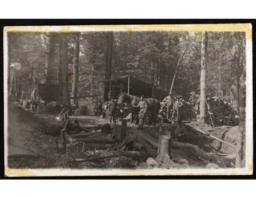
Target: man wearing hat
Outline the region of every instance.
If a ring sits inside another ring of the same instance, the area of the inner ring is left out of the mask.
[[[173,94],[170,90],[169,95],[168,97],[167,95],[167,119],[169,119],[170,111],[169,113],[170,110],[170,108],[171,110],[174,103],[175,102],[173,96]]]
[[[195,92],[191,92],[190,95],[189,101],[192,107],[193,106],[196,104],[196,96]]]
[[[139,128],[142,128],[144,124],[144,121],[147,109],[147,105],[145,101],[144,100],[144,95],[141,95],[140,100],[138,104],[139,105],[133,105],[134,107],[138,107],[140,108],[139,115]]]

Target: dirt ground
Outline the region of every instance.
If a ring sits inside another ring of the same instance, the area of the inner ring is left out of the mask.
[[[9,116],[8,117],[8,166],[11,168],[89,168],[130,168],[128,169],[153,168],[148,166],[145,159],[141,160],[134,160],[127,157],[120,157],[120,156],[98,160],[83,162],[71,162],[75,159],[109,155],[114,154],[103,150],[90,150],[82,153],[82,144],[78,142],[69,142],[68,140],[66,154],[62,154],[58,152],[55,136],[54,134],[48,135],[45,131],[53,126],[59,131],[58,127],[63,125],[57,121],[55,118],[58,114],[34,113],[29,112],[14,104],[9,104],[8,111]],[[175,149],[171,149],[171,155],[174,168],[205,168],[209,161],[200,159],[193,157],[190,153],[185,150]],[[76,117],[82,125],[86,125],[87,126],[108,123],[108,120],[102,119],[98,116],[79,116],[81,117]],[[146,125],[143,131],[155,139],[158,140],[158,134],[159,124],[156,126],[148,126]],[[156,148],[144,141],[142,138],[138,137],[138,142],[146,146],[148,151],[156,153]],[[138,131],[137,126],[128,122],[127,127],[127,131],[132,131],[135,133]],[[18,151],[23,152],[23,157],[13,155]],[[186,163],[179,163],[181,159],[186,159]],[[61,141],[59,136],[56,136],[59,143]],[[71,120],[75,119],[71,115]],[[122,122],[118,122],[119,127]]]

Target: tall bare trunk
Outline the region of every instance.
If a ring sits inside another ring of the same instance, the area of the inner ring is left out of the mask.
[[[192,43],[189,43],[183,53],[181,57],[178,59],[177,64],[176,66],[174,75],[172,81],[171,87],[169,92],[172,92],[174,84],[175,79],[176,79],[178,68],[180,64],[180,62],[184,56],[186,52],[189,47],[189,45]]]
[[[77,94],[78,86],[79,70],[79,44],[80,46],[79,41],[79,34],[75,35],[75,43],[74,52],[73,69],[73,77],[72,94],[73,98],[71,102],[73,104],[77,104]]]
[[[200,123],[203,124],[205,123],[205,112],[206,96],[205,91],[206,83],[205,85],[206,75],[206,54],[207,36],[207,32],[204,32],[205,36],[203,36],[201,44],[201,69],[200,86]]]
[[[11,35],[12,34],[8,33],[8,83],[9,91],[10,91],[12,87],[12,83],[11,79],[12,79],[11,71],[10,67],[12,59],[11,48]]]
[[[218,83],[217,91],[218,89],[217,94],[217,96],[220,97],[224,96],[222,95],[221,82],[221,68],[220,63],[221,59],[220,61],[221,57],[220,53],[219,52],[218,61],[218,80],[217,85]]]
[[[61,38],[61,52],[62,74],[62,103],[65,104],[70,104],[70,100],[69,91],[68,83],[66,79],[68,75],[68,48],[67,35],[66,35]]]
[[[49,46],[50,44],[49,50],[48,61],[48,65],[46,77],[47,83],[50,83],[52,79],[53,72],[53,68],[55,63],[55,47],[56,39],[53,34],[49,33],[48,35],[49,39]]]
[[[242,37],[243,41],[241,46],[243,50],[241,54],[240,55],[242,59],[241,67],[244,68],[241,76],[239,79],[240,84],[239,82],[240,87],[238,96],[239,98],[239,122],[239,126],[237,136],[236,156],[236,168],[241,168],[245,167],[246,157],[245,149],[246,143],[245,145],[246,135],[245,117],[246,113],[245,111],[246,105],[246,69],[245,64],[246,66],[245,59],[245,38]]]
[[[107,35],[107,44],[106,57],[106,61],[105,76],[105,80],[107,80],[111,79],[111,68],[112,56],[113,40],[113,32],[108,32]],[[104,94],[104,101],[107,101],[108,99],[108,95],[109,89],[108,82],[105,83]]]

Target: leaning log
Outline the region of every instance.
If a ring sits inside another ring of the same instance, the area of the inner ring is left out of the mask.
[[[105,144],[115,144],[116,142],[116,140],[111,138],[112,137],[95,137],[91,138],[74,138],[75,140],[80,141],[86,143],[90,143]]]
[[[209,134],[198,128],[189,124],[185,124],[193,128],[199,132],[208,136],[218,141],[226,144],[234,148],[236,148],[236,146],[221,139]]]
[[[149,137],[142,132],[140,132],[137,134],[141,137],[147,142],[153,146],[158,147],[158,141],[154,139]]]

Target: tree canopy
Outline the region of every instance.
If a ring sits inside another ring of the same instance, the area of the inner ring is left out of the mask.
[[[173,90],[186,98],[191,91],[199,92],[200,88],[201,42],[202,32],[181,32],[137,31],[129,32],[119,31],[115,31],[113,35],[112,61],[111,65],[112,71],[111,77],[114,78],[129,74],[130,75],[168,91],[170,88],[178,61],[177,74],[174,84]],[[240,76],[245,66],[245,34],[241,32],[208,32],[208,39],[206,48],[207,52],[206,56],[207,72],[206,92],[215,94],[221,96],[230,96],[230,87],[233,86],[239,88],[239,82]],[[38,82],[38,81],[45,73],[46,62],[47,42],[45,33],[28,33],[18,32],[16,33],[8,33],[9,51],[9,68],[14,63],[18,62],[22,65],[18,75],[19,81],[19,95],[22,90],[26,91]],[[79,69],[78,94],[89,93],[96,92],[97,82],[104,80],[106,61],[107,37],[108,32],[81,32],[79,36]],[[68,36],[68,71],[71,72],[74,64],[75,44],[76,40],[74,34],[69,33]],[[56,53],[53,75],[57,78],[58,72],[57,68],[60,63],[59,58]],[[185,56],[181,57],[186,49]]]

